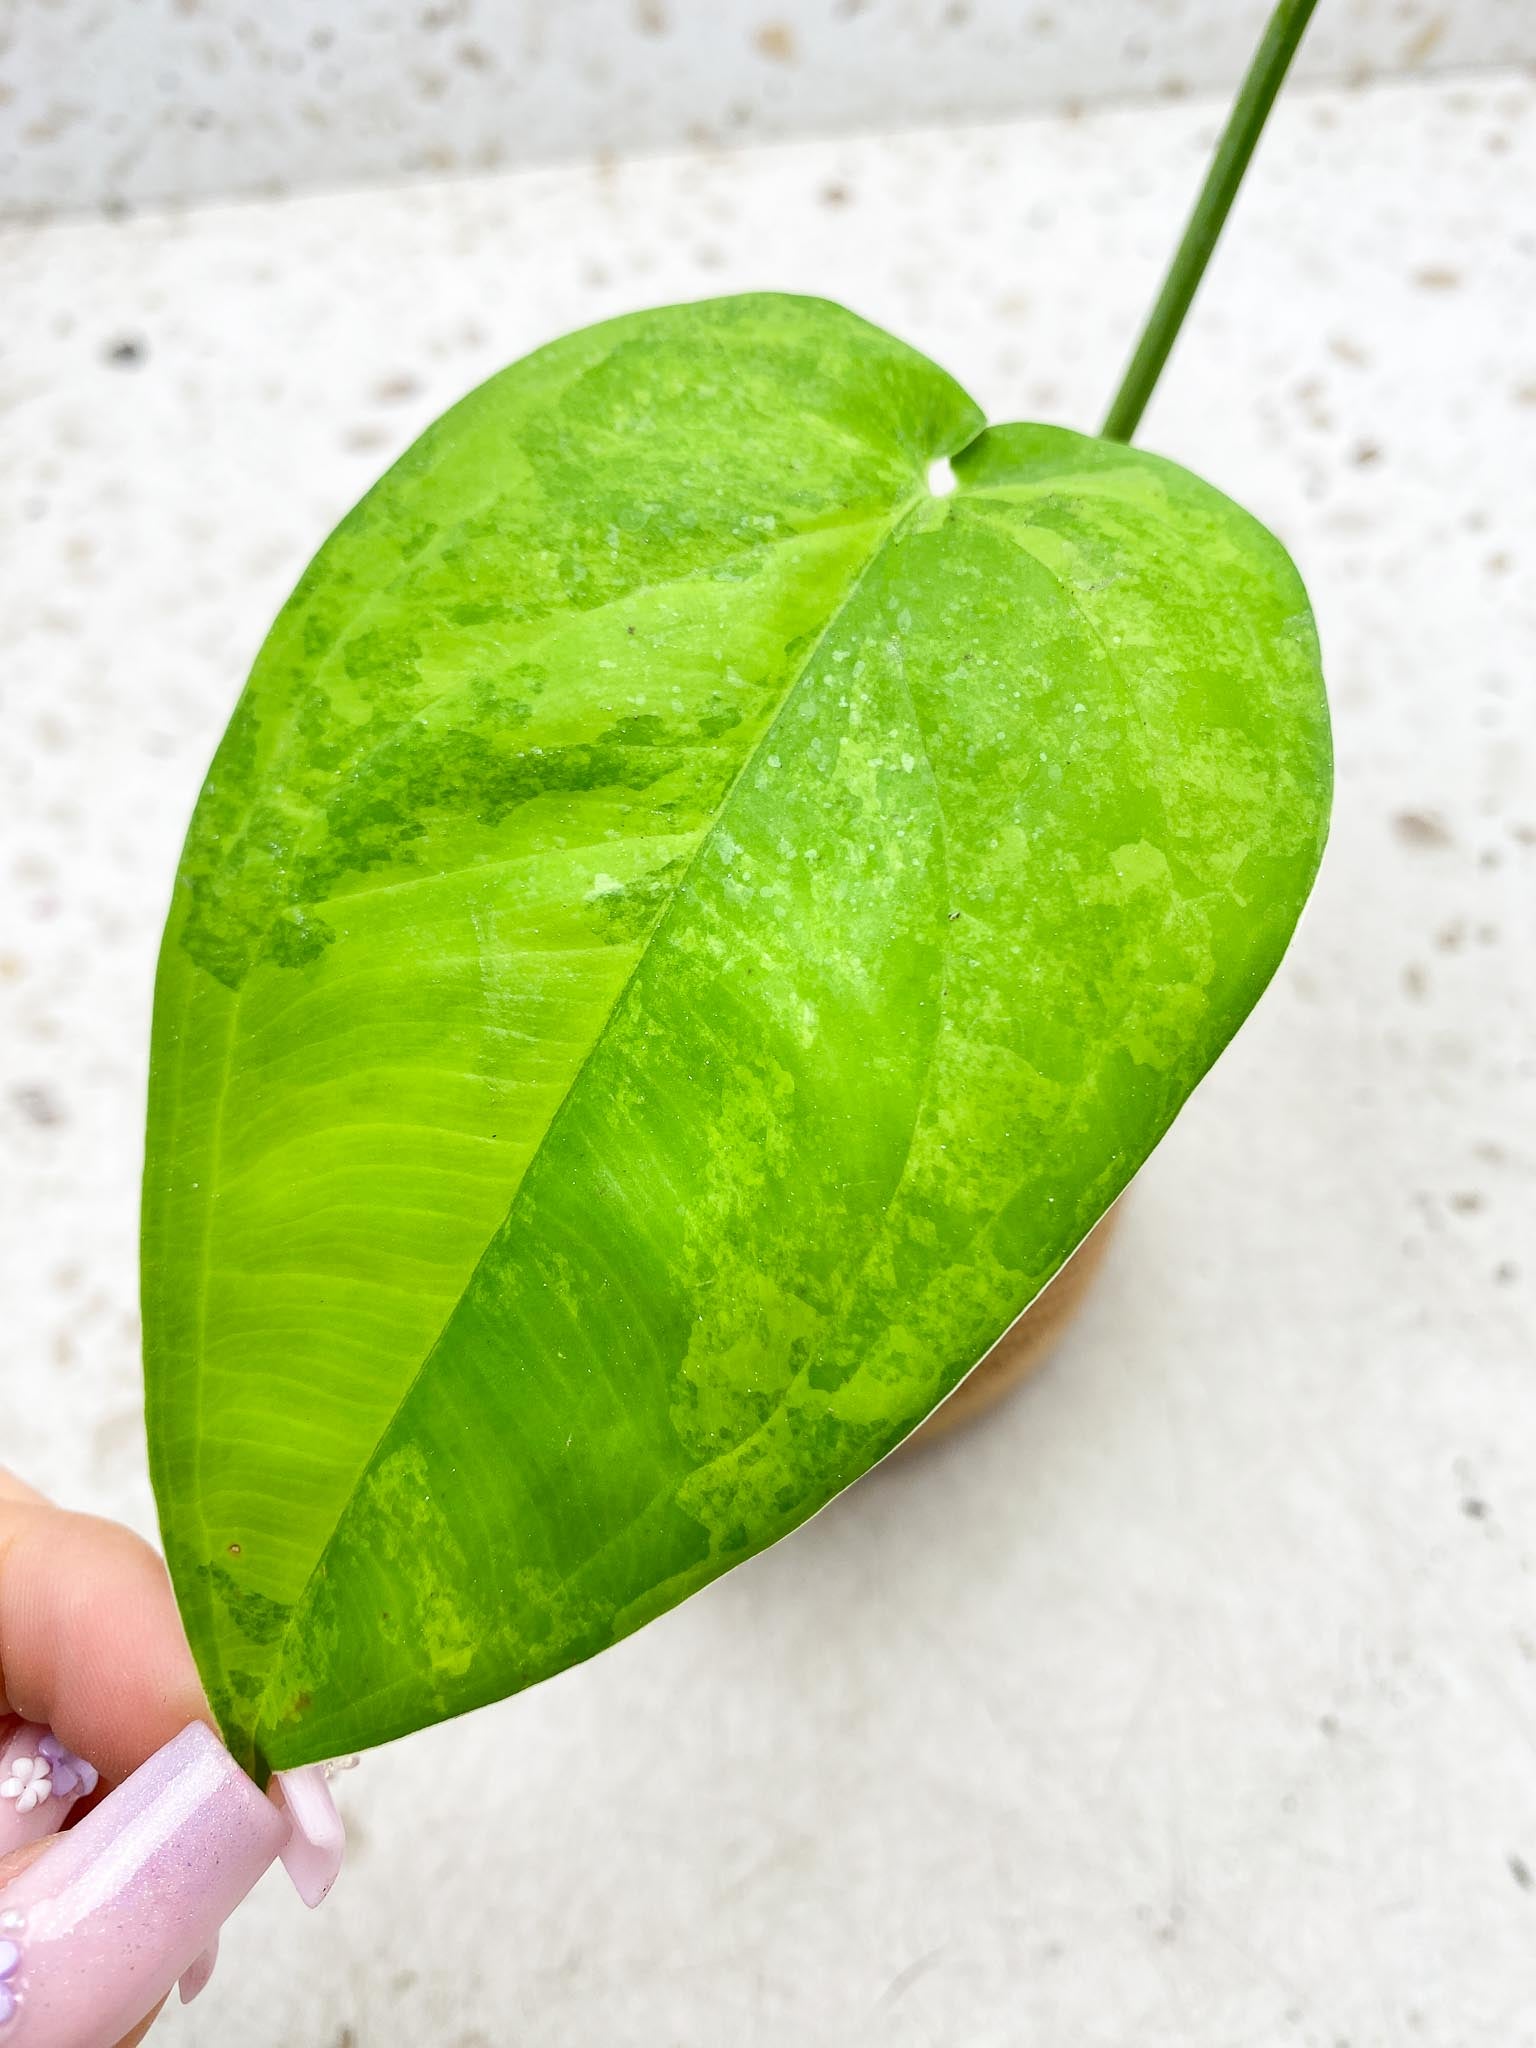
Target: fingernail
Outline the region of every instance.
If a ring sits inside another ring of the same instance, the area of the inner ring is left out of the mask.
[[[58,1831],[78,1798],[94,1790],[98,1776],[91,1765],[71,1753],[45,1726],[24,1722],[18,1725],[0,1748],[0,1856]]]
[[[200,1995],[211,1979],[217,1960],[220,1939],[216,1935],[179,1979],[179,1991],[182,2004],[189,2004]]]
[[[173,1739],[0,1893],[0,2043],[5,2048],[98,2048],[125,2033],[198,1964],[222,1924],[281,1850],[289,1834],[289,1820],[255,1786],[206,1727],[195,1723]]]
[[[328,1766],[314,1765],[276,1774],[271,1784],[292,1824],[292,1830],[280,1853],[287,1873],[305,1905],[314,1908],[323,1901],[340,1871],[345,1848],[344,1827],[330,1790]]]

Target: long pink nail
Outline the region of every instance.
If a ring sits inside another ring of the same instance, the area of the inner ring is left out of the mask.
[[[292,1831],[280,1854],[286,1870],[304,1904],[314,1909],[324,1900],[341,1869],[345,1846],[344,1827],[329,1788],[329,1771],[335,1766],[311,1765],[275,1775],[269,1796],[278,1797],[292,1824]]]
[[[224,1921],[286,1844],[291,1827],[288,1818],[258,1790],[206,1727],[195,1723],[170,1742],[0,1893],[0,2048],[102,2048],[132,2027],[198,1962]]]
[[[76,1799],[94,1790],[98,1779],[93,1767],[67,1750],[47,1728],[22,1721],[0,1747],[0,1856],[60,1830]]]

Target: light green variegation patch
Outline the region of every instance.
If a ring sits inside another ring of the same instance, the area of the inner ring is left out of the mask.
[[[331,536],[274,628],[210,774],[185,851],[158,982],[145,1206],[144,1285],[152,1455],[167,1550],[193,1647],[231,1747],[257,1771],[363,1746],[512,1692],[595,1652],[796,1525],[910,1432],[1040,1289],[1133,1174],[1274,971],[1317,867],[1330,791],[1327,719],[1307,598],[1279,544],[1222,496],[1165,461],[1048,427],[995,428],[923,357],[827,303],[759,296],[641,314],[568,337],[505,372],[444,416]],[[958,488],[932,497],[928,465],[949,454]]]

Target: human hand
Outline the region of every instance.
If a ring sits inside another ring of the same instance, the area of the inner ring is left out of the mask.
[[[210,1958],[219,1925],[290,1838],[284,1809],[264,1798],[204,1729],[211,1719],[162,1562],[149,1546],[120,1525],[58,1508],[0,1468],[0,1852],[0,1933],[0,2043],[5,2048],[127,2048],[143,2038],[173,1982]],[[72,1779],[75,1758],[100,1770],[100,1793],[83,1767],[70,1796],[35,1797],[48,1751],[40,1747],[46,1730],[70,1753],[59,1783]],[[43,1834],[68,1817],[77,1821],[67,1833]]]

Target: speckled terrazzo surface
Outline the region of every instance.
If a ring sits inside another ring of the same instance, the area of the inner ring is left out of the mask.
[[[1536,1355],[1531,1244],[1536,1216],[1536,509],[1536,227],[1536,90],[1517,75],[1299,96],[1282,108],[1252,191],[1143,437],[1245,500],[1283,535],[1311,582],[1332,683],[1340,772],[1334,839],[1316,899],[1279,982],[1135,1190],[1093,1303],[1049,1375],[978,1431],[878,1475],[781,1548],[594,1664],[514,1703],[378,1753],[344,1787],[356,1855],[332,1901],[313,1919],[273,1880],[231,1927],[213,1989],[162,2038],[223,2048],[476,2048],[1080,2043],[1192,2048],[1250,2040],[1368,2048],[1528,2042],[1536,1932]],[[136,1382],[135,1192],[150,980],[162,904],[199,775],[263,627],[327,525],[437,408],[549,334],[632,304],[765,285],[834,292],[944,361],[998,418],[1096,419],[1215,120],[1193,106],[826,145],[6,232],[0,239],[5,794],[0,809],[0,1089],[5,1457],[70,1500],[149,1525]]]
[[[1174,98],[1233,87],[1260,32],[1270,0],[803,0],[369,0],[169,1],[152,9],[111,0],[24,0],[0,26],[0,212],[193,199],[545,163],[593,154],[729,144],[1151,97]],[[1302,78],[1357,81],[1377,74],[1536,62],[1536,17],[1526,0],[1337,0],[1320,10],[1298,61]]]

